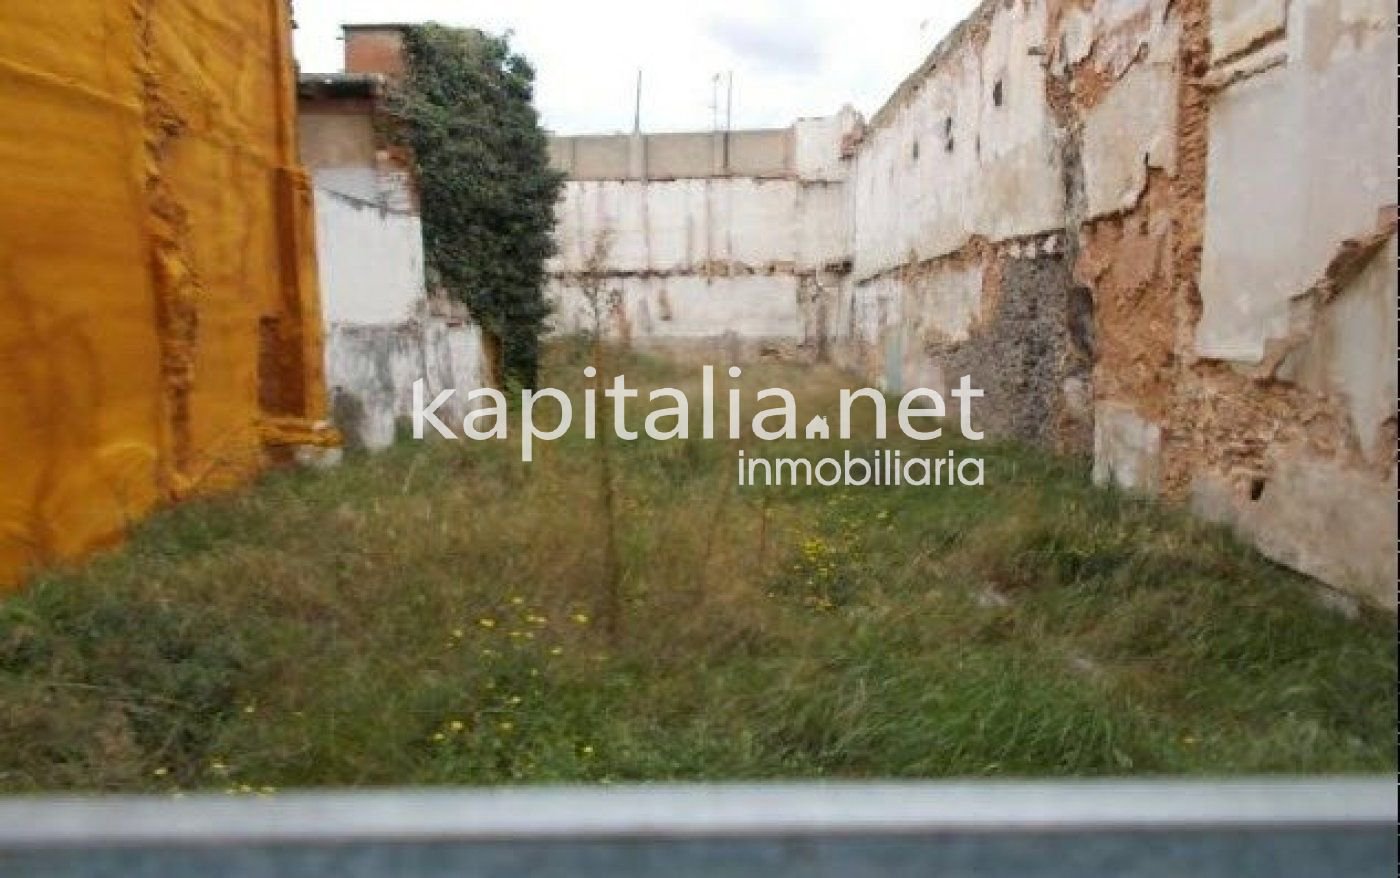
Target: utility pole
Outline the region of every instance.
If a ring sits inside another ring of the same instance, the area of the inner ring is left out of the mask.
[[[729,70],[727,78],[727,93],[725,115],[725,125],[723,139],[722,166],[726,175],[730,172],[731,152],[732,115],[733,107],[733,71]],[[716,94],[716,109],[718,112],[718,94]],[[719,76],[717,73],[716,78],[716,84],[718,84]]]
[[[712,113],[712,131],[719,132],[719,110],[720,106],[719,97],[719,86],[721,74],[715,73],[712,77],[712,100],[710,106]]]
[[[734,74],[731,69],[728,73],[728,83],[726,113],[726,131],[732,131],[733,100],[734,90]]]

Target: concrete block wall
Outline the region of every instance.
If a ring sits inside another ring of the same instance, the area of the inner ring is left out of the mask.
[[[720,351],[736,357],[814,358],[825,339],[823,309],[835,301],[846,271],[848,226],[841,144],[862,122],[852,110],[824,119],[804,120],[785,130],[555,138],[550,146],[555,165],[569,176],[558,210],[558,253],[550,265],[555,332],[566,334],[597,329],[640,345]],[[587,292],[590,282],[606,305],[595,313]]]

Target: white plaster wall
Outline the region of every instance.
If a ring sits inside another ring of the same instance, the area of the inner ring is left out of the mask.
[[[323,291],[322,313],[326,323],[379,324],[403,322],[415,316],[425,297],[424,268],[421,222],[415,215],[382,209],[317,186],[314,192],[320,278]]]
[[[901,309],[901,323],[911,334],[911,338],[923,343],[938,341],[958,342],[968,339],[972,325],[980,314],[984,271],[980,262],[967,267],[948,267],[926,273],[914,282],[902,284],[904,300]]]
[[[794,275],[773,275],[707,279],[693,275],[664,278],[617,277],[608,280],[604,288],[608,301],[620,301],[622,321],[611,308],[605,311],[604,332],[615,338],[625,330],[634,339],[693,341],[730,336],[747,339],[799,340],[804,332],[799,306],[799,280]],[[550,284],[549,295],[556,306],[553,322],[554,332],[569,334],[593,331],[594,323],[590,302],[577,285],[557,279]]]
[[[1217,61],[1238,55],[1274,33],[1282,31],[1286,25],[1288,0],[1213,0],[1211,26],[1212,55]]]
[[[380,189],[379,176],[372,167],[341,167],[319,168],[314,171],[314,183],[316,191],[336,194],[352,200],[370,204],[378,204],[380,199]]]
[[[801,120],[793,128],[796,173],[784,178],[720,176],[657,180],[567,180],[557,211],[556,240],[560,249],[547,268],[555,278],[550,291],[557,309],[552,329],[559,334],[588,329],[592,323],[584,295],[569,276],[586,272],[600,240],[606,242],[605,258],[599,266],[608,288],[622,291],[623,313],[609,317],[610,331],[625,331],[635,340],[697,340],[727,337],[746,339],[802,339],[814,322],[812,309],[840,283],[829,277],[809,289],[826,290],[826,294],[800,296],[805,280],[850,258],[848,202],[842,180],[849,164],[840,157],[843,144],[861,126],[859,115],[849,109],[832,117]]]
[[[1139,60],[1140,54],[1144,49],[1160,59],[1158,50],[1163,42],[1162,27],[1170,25],[1169,11],[1175,0],[1097,0],[1092,5],[1090,12],[1093,23],[1093,49],[1096,67],[1114,79],[1118,79]],[[1221,0],[1210,0],[1215,4]]]
[[[996,8],[985,47],[967,41],[942,60],[914,96],[883,125],[872,130],[856,159],[851,181],[853,203],[855,278],[861,281],[910,261],[930,259],[956,251],[975,235],[997,240],[1030,235],[1064,226],[1064,198],[1053,122],[1045,98],[1045,71],[1033,49],[1044,50],[1046,17],[1044,0]],[[1003,106],[994,106],[992,91],[998,79],[1003,83]]]
[[[457,387],[463,394],[486,381],[481,336],[478,326],[430,314],[425,287],[421,221],[413,214],[365,203],[318,186],[314,193],[323,318],[325,325],[326,381],[334,418],[350,444],[378,450],[393,443],[398,421],[411,415],[413,381],[424,379],[432,391]]]
[[[1200,355],[1246,363],[1262,361],[1267,341],[1284,337],[1289,331],[1289,303],[1320,280],[1343,241],[1375,232],[1382,209],[1396,203],[1396,53],[1394,0],[1292,0],[1287,13],[1286,64],[1235,83],[1218,95],[1211,108],[1208,188],[1201,293],[1204,311],[1195,339]]]
[[[862,123],[859,114],[847,105],[841,112],[831,116],[799,119],[794,125],[795,139],[796,172],[799,179],[811,181],[840,181],[846,178],[849,164],[842,157],[844,141],[859,129]]]
[[[1292,354],[1280,376],[1317,392],[1335,395],[1345,399],[1353,432],[1364,455],[1373,461],[1393,461],[1394,447],[1393,435],[1385,428],[1396,419],[1397,379],[1394,356],[1400,341],[1397,337],[1396,239],[1392,237],[1365,269],[1321,314],[1306,344]]]
[[[459,422],[466,412],[465,394],[487,383],[483,365],[483,348],[479,328],[468,324],[452,324],[440,317],[394,325],[336,325],[329,327],[326,340],[327,372],[326,377],[333,417],[351,445],[374,450],[393,445],[399,425],[412,417],[412,383],[423,379],[430,399],[446,388],[458,390],[457,396],[439,410],[443,423]]]
[[[666,181],[568,181],[558,208],[556,233],[559,251],[548,267],[554,272],[583,272],[600,236],[609,243],[605,267],[611,272],[692,272],[721,261],[756,267],[776,262],[795,262],[798,257],[798,240],[804,196],[797,181],[713,178]]]
[[[1082,135],[1082,152],[1087,218],[1091,219],[1134,208],[1147,185],[1149,169],[1158,169],[1174,175],[1176,167],[1178,77],[1175,66],[1179,43],[1179,25],[1174,17],[1169,22],[1157,24],[1158,31],[1143,59],[1127,69],[1102,101],[1086,114]]]
[[[800,269],[819,269],[832,263],[849,259],[851,251],[846,189],[840,183],[802,183],[797,191],[797,235],[795,259]]]

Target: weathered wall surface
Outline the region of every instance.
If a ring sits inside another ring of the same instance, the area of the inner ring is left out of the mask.
[[[303,159],[313,173],[325,336],[326,378],[333,421],[350,445],[376,450],[394,443],[399,423],[412,415],[412,383],[422,378],[432,394],[450,388],[459,389],[458,404],[467,392],[488,383],[481,333],[463,309],[428,294],[422,228],[410,172],[392,151],[384,148],[375,122],[381,86],[377,77],[310,77],[303,77],[301,122]],[[441,410],[449,417],[465,415],[460,405],[449,404]],[[358,38],[347,43],[353,48],[362,44]]]
[[[352,199],[317,185],[315,197],[326,333],[326,377],[333,421],[351,445],[373,449],[385,448],[395,441],[398,424],[412,414],[412,384],[421,378],[433,394],[449,387],[465,393],[486,383],[481,332],[462,310],[428,298],[425,285],[421,223],[419,216]],[[450,403],[441,410],[459,418],[466,413]]]
[[[989,391],[989,415],[1000,432],[1094,454],[1097,479],[1190,501],[1201,512],[1233,523],[1271,556],[1332,583],[1392,604],[1395,573],[1395,177],[1393,0],[1215,0],[1020,1],[987,3],[927,61],[874,120],[851,173],[854,269],[846,328],[851,359],[893,387],[942,384],[967,372]]]
[[[1396,131],[1392,118],[1396,104],[1395,0],[1292,0],[1270,3],[1217,2],[1211,26],[1215,42],[1207,86],[1208,142],[1198,318],[1194,328],[1195,355],[1202,361],[1166,422],[1172,430],[1163,453],[1171,487],[1191,492],[1199,509],[1237,524],[1275,558],[1331,582],[1359,586],[1378,601],[1394,602],[1396,518]]]
[[[616,322],[647,337],[667,339],[752,327],[766,335],[786,328],[795,342],[898,390],[921,385],[943,390],[966,373],[989,392],[983,410],[993,431],[1094,457],[1096,479],[1174,498],[1235,526],[1279,561],[1387,605],[1395,601],[1396,388],[1395,0],[988,0],[914,72],[864,130],[855,122],[804,141],[800,124],[781,168],[797,180],[765,192],[755,180],[647,180],[637,138],[579,138],[568,157],[584,156],[598,179],[575,181],[561,207],[562,275],[577,273],[599,228],[617,230],[608,270],[624,275]],[[850,274],[809,274],[815,267],[844,265]],[[805,178],[830,181],[815,200]],[[711,136],[696,135],[694,164]],[[791,291],[798,307],[778,308]],[[795,266],[795,291],[782,269]],[[677,275],[706,281],[681,287]]]
[[[309,191],[297,162],[288,13],[282,3],[232,4],[200,0],[104,4],[56,0],[7,4],[0,27],[0,159],[7,172],[5,197],[0,200],[0,551],[0,586],[15,583],[27,569],[69,559],[113,539],[156,503],[242,482],[267,464],[270,449],[334,439],[314,429],[324,405]]]
[[[567,333],[593,329],[596,315],[584,281],[594,278],[602,306],[596,316],[604,331],[639,343],[726,350],[736,356],[814,356],[821,341],[819,310],[844,280],[847,245],[842,141],[859,123],[851,112],[826,119],[806,120],[780,131],[558,138],[550,144],[555,165],[570,175],[558,211],[558,255],[551,263],[551,297],[556,306],[555,331]]]

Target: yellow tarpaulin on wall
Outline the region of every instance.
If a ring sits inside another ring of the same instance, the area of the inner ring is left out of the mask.
[[[267,463],[271,446],[316,438],[309,425],[323,417],[324,397],[309,190],[296,158],[294,77],[286,0],[130,0],[47,0],[6,4],[0,16],[0,160],[6,187],[0,203],[0,585],[13,584],[31,569],[74,557],[119,537],[127,525],[161,502],[244,482]]]

